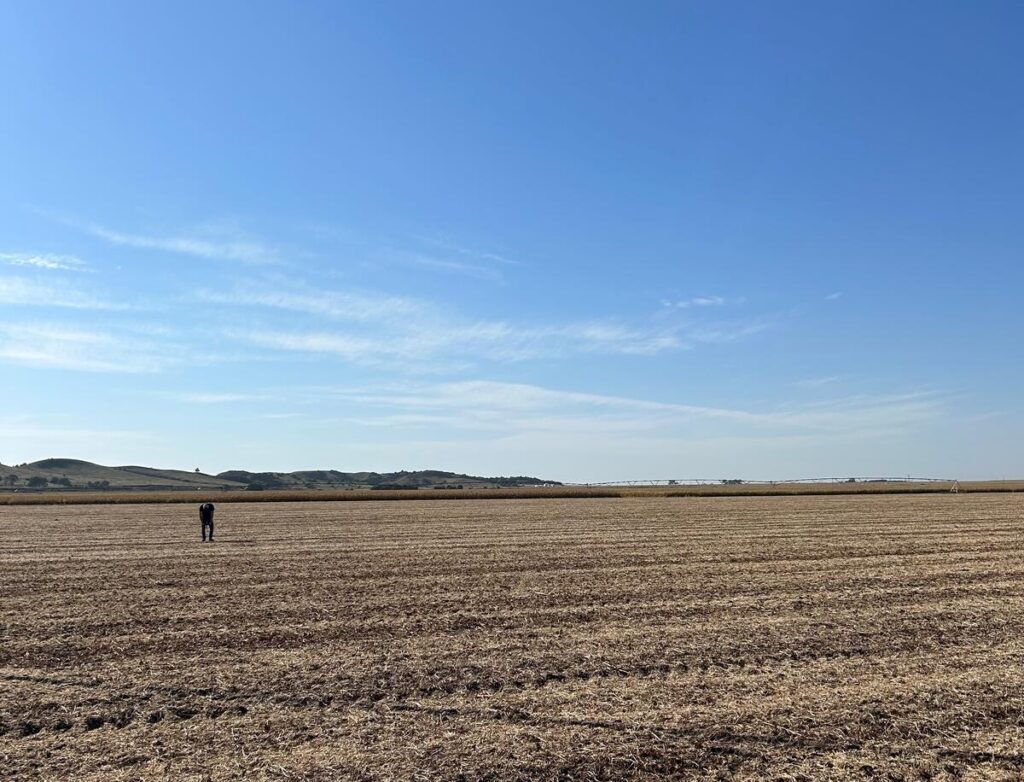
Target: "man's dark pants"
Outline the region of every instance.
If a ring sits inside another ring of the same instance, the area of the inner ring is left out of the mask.
[[[214,527],[213,519],[208,521],[204,520],[201,521],[201,532],[202,540],[204,543],[207,539],[206,533],[208,527],[209,529],[209,539],[211,543],[213,541]]]

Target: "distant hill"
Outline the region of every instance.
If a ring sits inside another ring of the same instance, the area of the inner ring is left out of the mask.
[[[309,489],[346,489],[350,488],[409,489],[442,487],[463,488],[560,485],[556,482],[525,476],[499,477],[482,477],[433,470],[386,473],[365,472],[347,473],[334,470],[284,472],[256,472],[233,470],[214,475],[170,469],[161,469],[139,466],[105,466],[70,458],[52,458],[15,466],[0,465],[0,491],[51,491],[114,490],[119,491]]]
[[[220,473],[215,477],[246,485],[252,488],[278,489],[355,488],[406,488],[461,487],[465,488],[491,486],[505,487],[516,486],[561,485],[556,482],[525,476],[499,477],[485,477],[430,470],[386,473],[367,472],[347,473],[334,470],[300,471],[286,473],[274,472],[257,473],[239,470]]]

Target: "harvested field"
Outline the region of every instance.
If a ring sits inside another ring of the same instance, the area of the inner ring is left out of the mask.
[[[1017,779],[1024,770],[1024,569],[1020,494],[730,498],[655,497],[516,501],[230,504],[218,509],[216,545],[200,545],[194,506],[112,505],[0,507],[0,780],[654,779],[668,777],[723,779]]]
[[[147,491],[103,491],[56,490],[0,492],[0,505],[150,503],[196,503],[207,499],[216,503],[239,502],[360,501],[427,500],[570,499],[646,497],[686,497],[771,496],[950,493],[953,483],[944,481],[915,482],[892,481],[888,482],[794,482],[730,484],[713,483],[645,486],[594,485],[445,489],[376,490],[362,489],[318,489],[247,491],[242,490],[197,492],[193,490]],[[1024,492],[1024,481],[964,481],[957,484],[959,491],[965,493]]]

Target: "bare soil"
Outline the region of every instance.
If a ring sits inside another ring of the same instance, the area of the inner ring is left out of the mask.
[[[0,506],[0,780],[445,779],[486,780],[689,779],[1019,779],[1024,771],[1024,559],[1024,496],[1011,494],[713,498],[676,497],[344,503],[236,503],[218,508],[216,544],[200,544],[197,509],[180,505]]]

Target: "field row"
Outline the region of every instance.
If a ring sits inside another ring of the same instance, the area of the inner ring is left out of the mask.
[[[1023,496],[946,494],[884,497],[664,498],[412,503],[284,503],[223,506],[218,512],[217,544],[201,545],[192,508],[167,505],[0,508],[0,757],[12,779],[134,780],[139,779],[586,779],[686,777],[905,778],[1004,778],[1024,772],[1021,615],[1024,611]]]
[[[130,490],[90,491],[50,489],[42,491],[0,491],[0,505],[53,505],[177,503],[194,504],[208,500],[216,503],[380,501],[410,500],[435,502],[441,500],[566,499],[685,497],[744,497],[900,494],[946,494],[954,489],[961,493],[1004,493],[1024,492],[1024,481],[890,481],[834,482],[716,483],[643,486],[604,486],[578,485],[492,488],[470,487],[462,489],[430,488],[393,490],[353,489],[295,489],[254,491],[236,490],[202,490],[188,489],[157,491]]]

